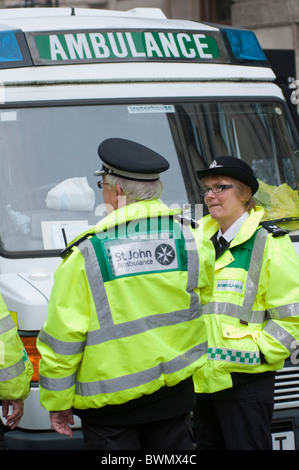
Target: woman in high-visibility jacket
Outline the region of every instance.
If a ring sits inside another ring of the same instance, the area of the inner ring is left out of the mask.
[[[56,273],[46,321],[38,337],[38,348],[42,355],[40,366],[40,401],[50,413],[52,426],[57,432],[72,436],[70,425],[73,421],[73,412],[81,418],[85,444],[87,449],[193,449],[186,422],[194,403],[193,373],[207,361],[207,350],[205,324],[202,318],[202,305],[211,299],[214,274],[214,252],[212,243],[190,224],[180,224],[179,209],[172,210],[156,199],[161,190],[157,173],[169,166],[162,157],[140,145],[121,139],[110,139],[101,144],[99,152],[102,159],[108,154],[109,167],[99,172],[104,177],[100,183],[108,214],[96,227],[71,245],[65,258]]]
[[[268,449],[272,448],[271,425],[274,401],[274,371],[281,369],[297,345],[299,338],[299,259],[288,235],[277,227],[262,228],[261,222],[264,213],[262,208],[256,207],[252,196],[258,188],[258,183],[250,167],[239,159],[231,157],[218,157],[208,170],[199,172],[204,188],[204,198],[210,213],[200,221],[205,234],[214,242],[216,254],[214,294],[209,304],[203,308],[208,334],[208,362],[194,377],[197,401],[194,412],[199,449]]]
[[[2,414],[6,420],[6,425],[13,429],[17,427],[22,417],[24,405],[23,400],[29,395],[30,389],[30,381],[33,374],[33,367],[30,361],[19,336],[16,326],[9,312],[1,295],[0,296],[0,399],[2,402]],[[9,412],[10,404],[13,411]]]

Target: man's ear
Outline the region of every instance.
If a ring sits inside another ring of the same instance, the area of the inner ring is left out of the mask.
[[[115,198],[118,209],[119,208],[123,207],[127,205],[127,202],[126,197],[122,189],[119,185],[117,185],[115,186],[116,196]]]
[[[117,192],[117,196],[124,196],[124,193],[121,187],[117,184],[115,185],[115,189]]]

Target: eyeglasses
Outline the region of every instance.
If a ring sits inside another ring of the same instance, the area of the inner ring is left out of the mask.
[[[109,185],[109,183],[105,183],[102,179],[101,181],[98,181],[97,184],[100,189],[103,189],[103,186],[106,185],[104,184]]]
[[[222,192],[226,189],[232,188],[235,186],[231,184],[217,184],[212,187],[206,187],[201,191],[201,195],[204,196],[206,196],[209,192],[210,190],[215,194]]]

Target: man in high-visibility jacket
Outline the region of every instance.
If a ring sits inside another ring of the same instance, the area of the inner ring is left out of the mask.
[[[0,399],[2,403],[2,415],[6,420],[5,424],[14,430],[18,425],[23,415],[24,403],[25,398],[29,395],[31,378],[33,374],[33,367],[30,361],[19,336],[17,329],[1,295],[0,296]],[[12,411],[8,410],[11,405]]]
[[[194,412],[199,449],[228,450],[272,449],[271,424],[274,401],[274,381],[275,371],[281,369],[285,361],[299,345],[299,259],[288,235],[273,224],[261,223],[264,213],[262,208],[256,206],[252,196],[258,189],[258,182],[248,164],[234,157],[217,157],[208,170],[199,171],[199,176],[203,181],[205,201],[211,214],[201,220],[204,232],[215,244],[216,253],[214,294],[211,300],[203,309],[208,331],[208,360],[205,366],[195,374],[195,386],[197,393],[197,405]]]
[[[180,217],[180,211],[170,209],[157,199],[161,192],[160,173],[168,168],[169,164],[162,156],[137,143],[122,139],[108,139],[99,146],[99,155],[103,162],[103,169],[97,172],[104,179],[97,184],[102,188],[108,215],[92,230],[73,242],[65,254],[65,259],[57,270],[46,322],[38,338],[38,348],[42,355],[40,366],[40,401],[49,412],[53,428],[60,433],[72,436],[73,412],[81,418],[86,449],[193,449],[187,423],[194,401],[194,391],[192,374],[205,363],[207,357],[205,324],[202,319],[202,306],[211,298],[214,275],[214,249],[212,243]]]

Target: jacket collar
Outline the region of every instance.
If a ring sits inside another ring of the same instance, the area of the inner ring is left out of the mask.
[[[242,216],[234,222],[224,234],[223,235],[220,227],[217,233],[218,237],[222,236],[229,244],[233,240],[238,233],[241,227],[245,221],[249,216],[249,212],[244,212]]]
[[[112,212],[106,217],[101,220],[95,227],[95,233],[111,228],[130,221],[138,219],[151,218],[162,216],[169,216],[177,214],[181,214],[181,209],[171,209],[159,200],[155,199],[147,201],[140,201],[126,206],[116,210]]]
[[[105,217],[94,227],[85,231],[75,238],[61,253],[61,258],[66,258],[72,248],[85,239],[96,234],[100,233],[124,223],[134,220],[166,216],[170,217],[182,213],[181,209],[171,209],[160,201],[156,199],[148,201],[141,201],[124,207],[114,211],[106,217]]]
[[[231,242],[230,247],[238,245],[246,241],[251,238],[257,229],[264,215],[264,211],[262,207],[256,206],[255,209],[252,209],[248,217],[242,225],[240,229],[235,237]],[[203,230],[205,235],[210,239],[219,229],[219,224],[210,217],[212,216],[208,215],[202,219],[197,222],[203,226]]]

